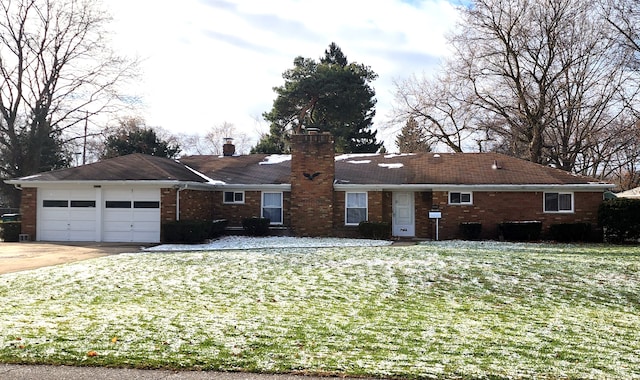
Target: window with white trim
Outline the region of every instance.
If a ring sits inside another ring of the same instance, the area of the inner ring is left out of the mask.
[[[278,225],[283,224],[283,197],[282,192],[262,192],[262,203],[261,214],[262,218],[266,218],[270,219],[270,224],[274,225],[274,224]]]
[[[473,202],[472,192],[449,192],[449,204],[456,205],[471,205]]]
[[[566,213],[574,211],[573,197],[573,193],[548,192],[544,192],[544,212],[557,212],[561,213],[564,212]]]
[[[240,191],[239,192],[229,191],[224,191],[223,194],[223,203],[228,204],[234,204],[232,203],[240,204],[244,203],[244,192]]]
[[[361,222],[367,220],[368,210],[367,192],[346,192],[345,195],[345,225],[357,225]]]

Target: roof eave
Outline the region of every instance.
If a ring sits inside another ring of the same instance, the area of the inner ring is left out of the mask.
[[[605,191],[615,187],[613,184],[599,183],[591,183],[587,184],[479,184],[475,185],[465,184],[334,184],[334,189],[340,191],[351,191],[355,190],[370,191],[447,191],[453,190],[466,191],[546,191],[551,190],[574,191]]]
[[[141,185],[159,187],[166,187],[170,188],[175,187],[187,187],[193,189],[212,189],[212,184],[190,181],[168,180],[53,180],[49,181],[45,180],[27,180],[13,179],[11,180],[5,180],[4,182],[11,185],[18,185],[23,188],[36,187],[40,187],[46,185],[88,185],[97,186],[120,185]]]

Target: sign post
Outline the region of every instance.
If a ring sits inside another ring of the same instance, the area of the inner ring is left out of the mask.
[[[439,211],[429,211],[429,218],[431,219],[435,219],[436,223],[435,229],[436,227],[435,240],[438,241],[439,239],[439,220],[442,216],[442,213]]]

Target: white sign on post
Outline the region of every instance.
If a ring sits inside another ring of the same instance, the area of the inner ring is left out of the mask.
[[[435,235],[436,239],[434,240],[438,241],[439,239],[439,220],[442,216],[442,213],[439,211],[429,211],[429,218],[431,219],[435,219],[436,221],[435,230],[436,228]]]
[[[432,219],[440,219],[442,213],[439,211],[429,211],[429,218]]]

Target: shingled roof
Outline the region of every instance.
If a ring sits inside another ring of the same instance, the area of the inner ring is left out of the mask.
[[[103,160],[98,162],[80,166],[41,173],[18,179],[10,182],[18,181],[22,183],[46,181],[166,181],[207,183],[207,180],[174,160],[137,153]]]
[[[598,180],[496,153],[421,153],[417,154],[359,154],[337,155],[335,165],[335,185],[389,186],[412,185],[466,185],[470,186],[535,185],[568,185],[608,187],[607,183]],[[139,154],[132,154],[77,167],[42,173],[9,181],[9,183],[33,183],[47,181],[169,181],[221,185],[261,186],[290,184],[291,156],[258,154],[226,157],[208,155],[188,156],[175,160]]]
[[[593,178],[576,175],[564,171],[496,153],[421,153],[417,154],[352,154],[336,156],[335,177],[335,184],[372,185],[400,185],[407,184],[418,185],[422,184],[431,185],[571,185],[606,184]],[[291,155],[254,155],[230,157],[208,156],[192,156],[180,158],[180,162],[202,173],[211,179],[229,184],[255,185],[266,184],[290,184]]]

